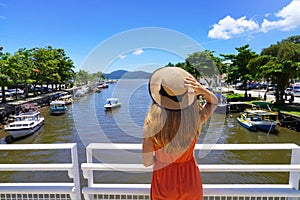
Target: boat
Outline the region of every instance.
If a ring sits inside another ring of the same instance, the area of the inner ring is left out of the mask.
[[[52,101],[50,104],[50,111],[49,109],[50,114],[55,115],[59,115],[63,114],[67,111],[67,107],[66,106],[65,101],[61,101],[57,100],[56,101]]]
[[[73,100],[72,95],[68,94],[66,94],[62,96],[57,99],[57,100],[62,101],[64,101],[66,105],[72,104],[73,102]]]
[[[30,111],[16,115],[13,116],[14,121],[13,121],[8,124],[4,126],[4,130],[8,132],[9,133],[9,137],[13,139],[19,139],[33,134],[36,132],[43,126],[44,122],[44,117],[41,117],[41,115],[39,111],[34,110],[30,110]]]
[[[86,95],[86,93],[83,89],[79,89],[75,92],[74,96],[77,97],[82,97]]]
[[[110,86],[105,82],[101,83],[100,83],[97,87],[101,89],[104,88],[108,88]]]
[[[106,100],[106,104],[104,106],[105,109],[108,110],[122,106],[121,105],[121,104],[118,99],[119,98],[109,98]]]
[[[82,97],[86,95],[87,93],[91,91],[91,88],[89,86],[85,86],[77,90],[74,94],[75,97]]]
[[[263,109],[246,109],[241,115],[241,116],[237,118],[238,123],[245,128],[250,129],[248,130],[256,131],[260,130],[270,132],[274,132],[278,122],[278,112],[271,111]]]
[[[108,83],[116,83],[118,81],[116,80],[111,80],[111,79],[106,82]]]

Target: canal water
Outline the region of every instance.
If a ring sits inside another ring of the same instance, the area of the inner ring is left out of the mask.
[[[73,104],[69,106],[66,114],[59,116],[53,116],[48,113],[49,107],[45,107],[41,108],[41,113],[45,118],[45,126],[36,134],[13,143],[20,144],[53,143],[77,143],[80,163],[86,160],[86,153],[85,148],[90,142],[99,143],[141,143],[143,122],[151,101],[148,93],[147,80],[120,80],[118,83],[110,84],[108,88],[104,89],[100,93],[91,92],[84,96],[76,99]],[[275,133],[257,132],[248,131],[239,125],[236,119],[237,113],[226,115],[221,112],[216,112],[208,122],[203,127],[198,143],[213,144],[277,143],[295,143],[300,145],[300,133],[278,126]],[[208,151],[200,150],[195,153],[199,164],[214,164],[218,163],[229,164],[244,164],[249,163],[280,164],[289,163],[290,159],[290,151]],[[202,173],[202,177],[203,183],[288,183],[288,173]],[[66,151],[60,151],[56,152],[49,150],[42,151],[12,151],[0,152],[0,163],[43,163],[52,162],[61,163],[70,159]],[[41,172],[30,172],[26,173],[12,172],[0,172],[0,178],[1,182],[38,182],[42,180],[52,182],[56,182],[68,180],[67,174],[60,172],[49,173]],[[98,172],[95,172],[96,182],[103,183],[150,183],[151,179],[151,173]],[[95,160],[100,162],[121,163],[140,163],[141,157],[140,152],[132,151],[103,151],[95,152]],[[121,103],[121,107],[111,111],[106,111],[104,108],[105,100],[111,97],[117,97]],[[5,145],[5,131],[1,129],[1,143]],[[81,174],[82,185],[86,183]]]

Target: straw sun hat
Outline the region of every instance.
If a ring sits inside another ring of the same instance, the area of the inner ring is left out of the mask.
[[[192,75],[181,68],[177,67],[164,67],[155,70],[149,80],[149,92],[152,99],[155,103],[164,108],[170,110],[181,110],[186,108],[194,103],[197,97],[194,93],[193,88],[188,88],[184,86],[184,78]]]

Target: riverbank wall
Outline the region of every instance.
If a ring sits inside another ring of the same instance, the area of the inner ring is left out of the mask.
[[[281,113],[280,116],[280,126],[287,128],[288,128],[297,132],[300,132],[300,117],[293,115],[285,113]]]

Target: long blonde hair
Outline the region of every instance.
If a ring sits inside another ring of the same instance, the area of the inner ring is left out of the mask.
[[[194,139],[199,136],[201,128],[201,124],[205,121],[205,112],[204,114],[203,109],[198,100],[192,104],[192,105],[185,109],[177,111],[167,110],[156,104],[152,103],[144,123],[148,126],[151,134],[152,140],[154,144],[157,148],[163,148],[163,150],[169,153],[177,152],[186,150],[191,144]]]

